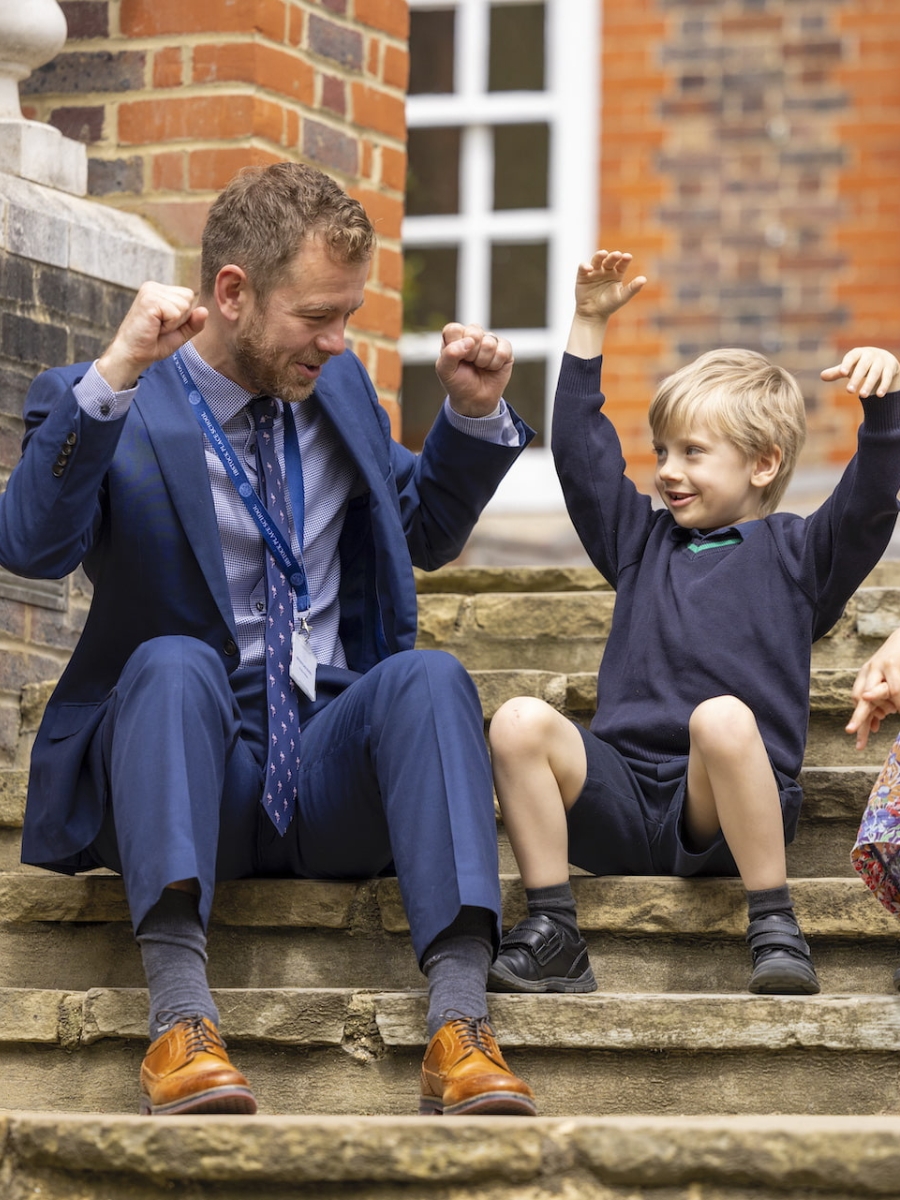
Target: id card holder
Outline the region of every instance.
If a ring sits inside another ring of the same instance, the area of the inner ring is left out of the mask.
[[[317,660],[309,640],[309,627],[304,617],[295,621],[295,627],[292,637],[292,649],[290,667],[290,676],[295,685],[313,702],[316,698],[316,678]]]

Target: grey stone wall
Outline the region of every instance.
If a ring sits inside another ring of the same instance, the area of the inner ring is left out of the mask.
[[[18,460],[23,429],[22,411],[27,389],[39,371],[71,362],[92,360],[103,350],[131,303],[136,288],[148,277],[172,283],[175,272],[174,251],[154,232],[135,216],[0,172],[0,488]],[[80,571],[64,580],[22,580],[0,569],[0,762],[18,763],[22,756],[20,733],[20,703],[23,687],[58,678],[79,635],[90,598],[89,584]]]

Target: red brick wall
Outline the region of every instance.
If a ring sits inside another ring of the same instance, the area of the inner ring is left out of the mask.
[[[900,353],[900,70],[900,7],[892,0],[663,0],[605,0],[603,29],[602,166],[599,239],[603,246],[629,248],[651,284],[611,329],[606,376],[612,413],[623,431],[631,469],[647,478],[650,461],[645,408],[659,378],[711,346],[740,345],[756,348],[797,373],[809,404],[810,439],[802,462],[808,467],[844,462],[853,451],[859,402],[818,380],[818,371],[856,344],[883,344]]]
[[[400,373],[396,342],[401,330],[401,225],[406,164],[404,103],[408,62],[407,48],[408,10],[403,0],[62,0],[70,35],[63,52],[21,85],[23,113],[29,118],[47,121],[88,146],[90,195],[147,217],[181,252],[181,281],[196,287],[199,238],[209,202],[242,165],[290,159],[312,162],[333,175],[366,206],[380,236],[364,306],[351,325],[354,347],[364,360],[395,422]]]

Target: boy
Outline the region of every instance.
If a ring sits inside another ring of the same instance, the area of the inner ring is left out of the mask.
[[[804,401],[792,376],[751,351],[711,351],[663,382],[649,412],[657,462],[655,483],[664,507],[656,511],[625,477],[618,437],[601,410],[600,357],[608,318],[643,288],[644,277],[624,281],[632,255],[601,250],[577,272],[575,316],[560,373],[553,425],[553,451],[570,516],[592,560],[618,593],[614,616],[598,679],[598,710],[587,732],[542,701],[521,696],[502,705],[489,729],[495,782],[504,822],[525,884],[529,915],[505,936],[488,984],[496,991],[581,992],[596,988],[568,879],[568,863],[601,874],[739,875],[747,889],[752,970],[749,987],[755,993],[811,994],[820,989],[808,948],[794,914],[786,876],[785,843],[794,837],[802,798],[797,779],[806,745],[811,643],[826,633],[887,546],[895,524],[900,473],[900,362],[883,349],[855,349],[821,378],[846,382],[864,401],[858,451],[831,497],[809,519],[775,512],[805,437]]]

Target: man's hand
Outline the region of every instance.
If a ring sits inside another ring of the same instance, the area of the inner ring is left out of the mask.
[[[631,253],[601,250],[596,251],[589,263],[579,265],[575,289],[576,307],[566,348],[567,352],[581,358],[595,358],[602,353],[606,327],[609,317],[640,291],[646,282],[646,277],[638,276],[626,283],[624,277],[632,259]]]
[[[890,392],[900,390],[900,361],[888,351],[874,347],[857,347],[847,352],[840,364],[823,370],[820,377],[827,382],[844,378],[848,380],[846,390],[852,393],[856,392],[863,399],[875,394],[880,397]]]
[[[449,323],[442,330],[442,348],[435,365],[436,372],[449,398],[451,407],[462,416],[479,417],[488,415],[495,410],[509,381],[514,361],[512,348],[509,342],[493,333],[484,331],[480,326]]]
[[[861,750],[865,748],[870,733],[877,733],[884,717],[900,711],[900,629],[890,636],[873,656],[860,668],[852,690],[855,709],[846,727],[846,732],[857,735],[856,749]]]
[[[208,314],[207,308],[194,306],[194,294],[189,288],[146,282],[141,287],[107,350],[97,361],[97,370],[116,392],[132,387],[141,372],[154,362],[167,357],[193,337],[204,327]]]

